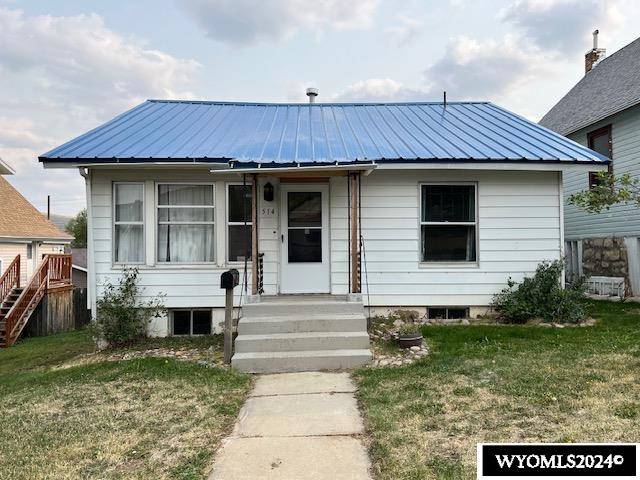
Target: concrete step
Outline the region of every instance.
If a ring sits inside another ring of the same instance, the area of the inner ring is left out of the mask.
[[[332,350],[347,349],[352,350],[369,348],[369,337],[365,330],[357,332],[310,332],[239,335],[235,341],[235,351],[239,353],[258,352],[312,351],[317,350]]]
[[[242,316],[246,318],[265,317],[300,317],[301,314],[308,315],[326,314],[330,315],[345,314],[359,314],[364,316],[364,309],[361,302],[311,300],[301,301],[291,299],[256,303],[243,305],[242,310]]]
[[[243,372],[254,373],[269,373],[324,370],[338,370],[349,369],[364,365],[372,359],[371,352],[367,349],[351,349],[347,350],[320,350],[304,351],[236,353],[232,359],[232,366]]]
[[[304,312],[298,312],[298,317],[265,316],[267,317],[241,317],[238,326],[238,335],[282,333],[313,332],[334,332],[357,331],[366,331],[366,318],[361,314],[304,314]]]

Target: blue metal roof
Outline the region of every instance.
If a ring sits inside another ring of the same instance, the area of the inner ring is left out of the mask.
[[[604,162],[608,159],[572,141],[491,103],[481,102],[441,103],[280,104],[149,100],[99,127],[40,156],[41,161],[66,163],[172,161],[227,162],[231,160],[243,163],[276,166],[316,163],[459,161],[521,161]]]

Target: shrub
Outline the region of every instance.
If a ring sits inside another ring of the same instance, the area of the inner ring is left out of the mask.
[[[541,318],[547,321],[554,321],[564,323],[578,323],[586,317],[586,312],[584,303],[585,279],[578,279],[563,289],[560,281],[563,268],[562,262],[558,260],[553,262],[544,262],[538,266],[533,277],[527,277],[519,284],[509,278],[507,287],[494,296],[492,305],[502,320],[514,323],[523,323],[532,318]]]
[[[419,333],[421,333],[421,325],[417,323],[406,323],[399,327],[398,332],[399,335],[413,335]]]
[[[166,312],[161,295],[142,303],[138,301],[141,291],[138,285],[138,277],[139,273],[137,268],[129,268],[124,270],[123,274],[116,285],[106,282],[103,295],[97,302],[97,309],[96,322],[93,326],[94,334],[97,338],[103,339],[111,346],[121,346],[131,344],[142,339],[147,336],[147,328],[153,317],[161,316]]]

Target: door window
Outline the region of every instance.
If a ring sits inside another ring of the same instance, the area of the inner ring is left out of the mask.
[[[322,192],[288,192],[288,217],[288,263],[317,262],[322,262]]]

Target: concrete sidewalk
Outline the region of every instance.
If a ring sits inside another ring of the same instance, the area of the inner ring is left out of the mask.
[[[234,432],[224,442],[217,454],[210,480],[261,479],[354,480],[370,480],[368,455],[359,437],[364,429],[354,394],[355,386],[347,373],[304,372],[269,375],[258,378],[254,389],[241,411]]]

